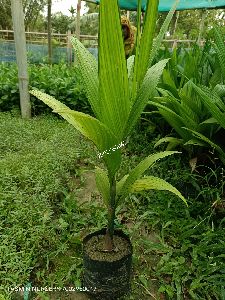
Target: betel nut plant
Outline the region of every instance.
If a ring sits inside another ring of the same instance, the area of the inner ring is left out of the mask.
[[[145,176],[141,178],[144,172],[158,160],[167,156],[177,153],[177,151],[167,151],[151,154],[139,163],[130,173],[119,179],[117,174],[121,164],[121,147],[115,147],[126,140],[131,133],[149,99],[153,97],[160,77],[168,60],[163,60],[151,66],[153,59],[162,37],[162,31],[153,43],[158,9],[158,0],[147,1],[146,11],[142,30],[139,22],[137,33],[136,49],[135,54],[126,61],[120,19],[120,13],[117,1],[113,0],[101,0],[100,7],[98,62],[94,57],[82,44],[77,38],[73,37],[72,42],[75,51],[77,63],[82,75],[84,88],[95,117],[84,113],[72,110],[54,98],[38,90],[32,90],[31,94],[44,102],[76,128],[80,133],[92,141],[100,153],[104,153],[101,158],[105,166],[105,170],[97,167],[95,171],[97,186],[107,209],[108,220],[101,249],[107,256],[116,252],[114,222],[116,217],[115,213],[116,209],[130,193],[153,189],[170,191],[179,197],[186,203],[185,199],[177,189],[162,179],[154,176]],[[138,21],[141,15],[141,1],[138,3]],[[173,16],[171,11],[167,20]]]

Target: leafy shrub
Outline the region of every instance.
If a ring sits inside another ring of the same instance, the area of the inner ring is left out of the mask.
[[[222,34],[218,28],[214,28],[215,43],[206,43],[203,49],[196,45],[188,50],[183,49],[183,51],[175,49],[172,53],[165,51],[166,57],[171,56],[171,60],[163,73],[161,85],[158,91],[160,96],[148,103],[157,107],[159,112],[166,122],[168,122],[175,132],[172,136],[168,136],[157,142],[156,147],[162,143],[168,143],[167,150],[177,147],[177,145],[181,145],[189,151],[190,156],[196,155],[198,157],[204,152],[208,153],[214,148],[223,164],[225,164],[224,131],[225,126],[224,119],[224,113],[225,109],[224,100],[225,91],[224,80],[224,74],[225,48]],[[193,146],[197,146],[196,151]]]
[[[178,188],[182,189],[183,193],[187,188],[187,194],[189,207],[184,209],[180,203],[176,203],[174,196],[164,192],[160,193],[154,191],[141,193],[136,197],[132,195],[125,203],[131,203],[128,210],[122,213],[122,222],[129,225],[129,232],[132,238],[134,248],[135,274],[136,283],[138,287],[142,286],[156,296],[152,291],[154,282],[159,283],[157,299],[194,299],[198,300],[207,299],[224,299],[225,283],[225,264],[224,247],[225,243],[224,234],[225,209],[219,215],[214,208],[213,203],[216,198],[224,199],[224,177],[221,168],[214,171],[210,169],[204,179],[196,172],[190,173],[187,157],[171,158],[158,162],[152,170],[157,177],[163,175]],[[148,299],[143,297],[138,299]]]
[[[90,107],[88,103],[81,84],[80,73],[76,67],[69,67],[64,64],[50,66],[46,65],[29,65],[30,88],[37,88],[55,97],[70,107],[71,109],[75,109],[79,111],[90,113]],[[19,90],[18,83],[17,66],[14,64],[8,64],[2,63],[0,66],[0,111],[9,111],[16,107],[19,108]],[[49,112],[50,110],[46,105],[31,95],[32,111],[33,115],[40,115],[38,114]]]

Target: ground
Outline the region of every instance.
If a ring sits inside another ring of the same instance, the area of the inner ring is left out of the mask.
[[[93,172],[96,165],[102,166],[92,145],[78,134],[72,126],[57,118],[49,116],[35,118],[30,121],[22,121],[19,116],[0,113],[0,229],[2,240],[0,251],[1,263],[0,300],[19,300],[18,294],[7,292],[16,285],[25,286],[29,281],[34,286],[43,287],[47,286],[58,287],[80,286],[82,273],[82,239],[89,233],[104,227],[106,223],[106,210],[96,189]],[[202,179],[201,194],[205,197],[199,198],[197,190],[196,197],[188,198],[189,208],[185,207],[183,203],[170,193],[152,191],[138,195],[130,195],[118,209],[116,226],[122,229],[130,236],[133,246],[133,264],[134,268],[131,295],[125,300],[178,299],[205,299],[207,293],[213,299],[221,299],[224,292],[223,274],[224,264],[224,230],[222,218],[213,214],[212,205],[215,201],[214,195],[221,192],[215,185],[209,188],[204,184],[204,180],[209,184],[209,178]],[[157,163],[147,175],[153,174],[167,180],[179,188],[182,193],[187,182],[190,188],[192,182],[196,183],[194,176],[183,163],[184,158],[178,155]],[[143,155],[151,153],[154,145],[148,142],[148,137],[136,135],[123,152],[123,164],[119,175],[123,176],[141,160]],[[51,300],[55,299],[60,300],[67,299],[65,294],[56,296],[51,293],[36,293],[31,299]],[[86,295],[72,292],[69,299],[85,299]],[[191,192],[194,196],[194,187]]]

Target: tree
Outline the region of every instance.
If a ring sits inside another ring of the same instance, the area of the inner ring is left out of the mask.
[[[68,16],[61,13],[62,12],[58,12],[54,14],[53,14],[51,19],[52,25],[52,30],[54,30],[56,32],[65,33],[70,29],[70,25],[74,20],[74,18]],[[46,24],[47,26],[47,21]]]
[[[32,29],[34,28],[38,18],[43,10],[46,4],[46,0],[23,0],[22,2],[23,6],[24,16],[25,29]],[[8,28],[12,28],[12,17],[11,12],[10,1],[6,0],[0,0],[0,27],[4,29]]]
[[[74,9],[72,5],[71,8],[70,7],[69,11],[71,14],[73,19],[75,12],[76,14],[76,10],[75,7]]]
[[[25,15],[25,25],[26,31],[29,27],[29,29],[33,29],[34,28],[38,18],[40,14],[43,10],[47,3],[47,1],[45,0],[24,0],[23,3],[23,7]]]
[[[87,14],[96,13],[100,12],[99,11],[99,6],[93,3],[86,2],[85,5],[86,8],[88,9]]]
[[[200,10],[190,10],[180,11],[176,31],[174,34],[173,29],[174,29],[175,17],[174,18],[174,22],[171,23],[170,30],[170,35],[174,37],[184,38],[193,39],[197,39],[199,34],[200,26],[202,23],[202,18],[204,18],[205,23],[203,32],[202,33],[202,37],[204,38],[212,27],[216,26],[223,27],[225,26],[224,12],[225,11],[220,9],[202,10],[198,9]],[[205,13],[204,14],[201,12],[205,11]]]
[[[12,28],[11,8],[11,6],[10,1],[4,0],[0,0],[0,28],[4,29],[8,28]]]

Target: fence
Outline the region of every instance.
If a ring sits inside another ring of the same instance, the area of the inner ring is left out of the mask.
[[[27,50],[28,58],[29,62],[36,63],[45,62],[48,56],[47,33],[33,32],[26,32]],[[70,40],[73,35],[69,30],[66,34],[56,33],[52,33],[52,42],[53,50],[52,48],[53,63],[57,63],[61,61],[71,63],[74,59],[74,55],[70,41]],[[0,62],[16,62],[16,56],[14,38],[14,32],[11,30],[0,30]],[[80,39],[91,53],[97,57],[97,42],[98,36],[80,35]]]
[[[48,56],[47,33],[33,32],[26,32],[27,48],[28,58],[29,62],[34,63],[38,63],[47,61]],[[74,55],[70,41],[72,34],[69,30],[67,34],[56,33],[52,33],[53,56],[53,63],[58,63],[62,61],[70,63],[74,60]],[[13,31],[9,30],[0,30],[0,62],[16,62],[16,56],[14,39],[14,35]],[[92,54],[97,57],[98,51],[97,46],[98,48],[98,36],[80,35],[80,38],[83,43]],[[173,48],[180,44],[184,44],[190,47],[192,43],[197,42],[194,40],[169,40],[167,39],[163,41],[169,48]]]

